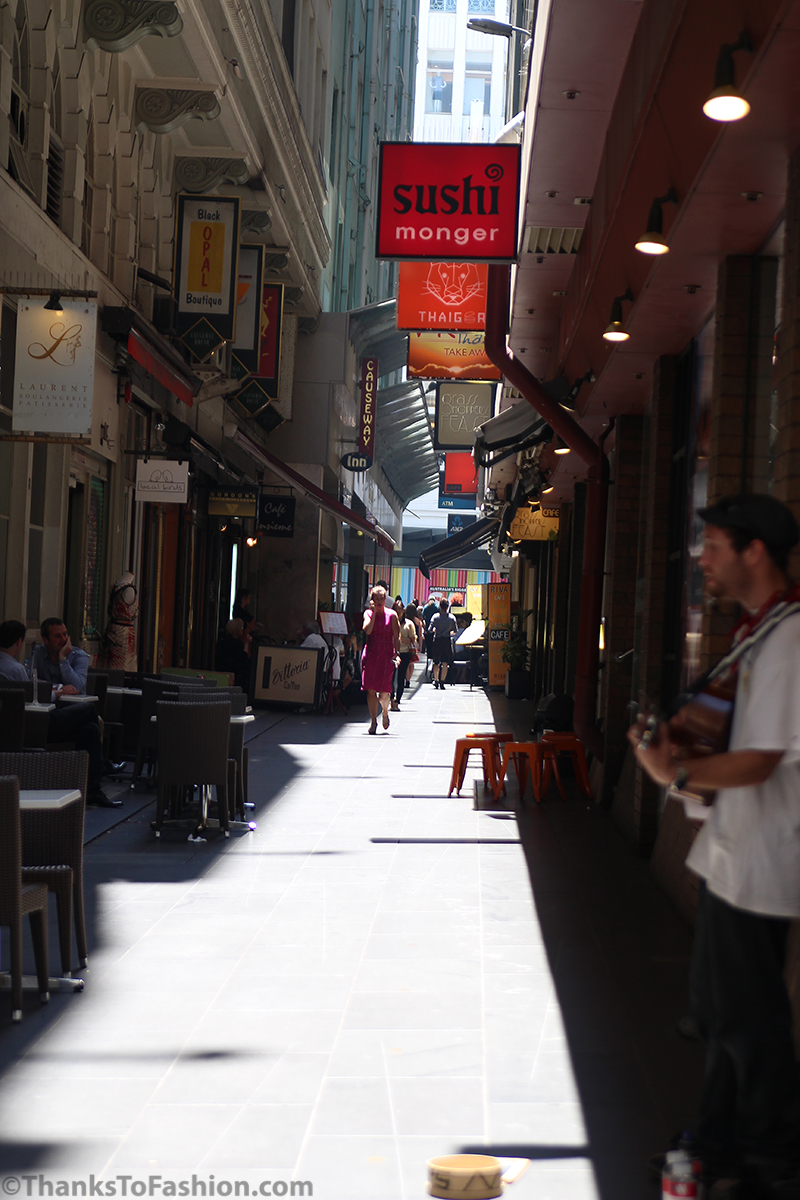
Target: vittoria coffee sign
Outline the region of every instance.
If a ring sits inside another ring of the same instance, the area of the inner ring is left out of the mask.
[[[520,146],[504,144],[414,143],[386,142],[381,145],[377,253],[378,258],[510,262],[516,258],[520,175]]]
[[[362,377],[360,415],[360,423],[358,435],[358,447],[362,456],[368,456],[371,460],[374,455],[375,421],[376,397],[378,373],[378,360],[374,358],[364,358],[362,362]]]

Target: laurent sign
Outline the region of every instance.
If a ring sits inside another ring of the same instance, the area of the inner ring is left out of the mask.
[[[378,258],[510,262],[516,258],[520,171],[520,147],[516,145],[385,143],[381,144],[377,254]]]
[[[91,434],[97,309],[96,300],[63,299],[61,313],[45,309],[43,299],[20,301],[18,312],[12,428],[17,430],[78,436]]]

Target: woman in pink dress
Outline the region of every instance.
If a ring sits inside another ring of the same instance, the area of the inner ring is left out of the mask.
[[[393,675],[400,646],[400,630],[396,612],[385,608],[386,592],[382,585],[371,589],[369,607],[364,611],[363,626],[366,642],[362,655],[362,687],[366,691],[371,722],[369,734],[376,734],[379,704],[383,711],[382,722],[384,730],[389,728],[390,697]]]

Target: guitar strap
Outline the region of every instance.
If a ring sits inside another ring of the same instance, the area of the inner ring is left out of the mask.
[[[800,611],[800,589],[796,584],[782,595],[778,601],[768,605],[765,613],[752,625],[748,622],[743,623],[734,634],[735,642],[731,649],[711,670],[689,685],[687,690],[692,696],[698,693],[714,680],[725,680],[725,676],[730,676],[730,683],[734,682],[739,661],[749,650],[765,638],[786,618]],[[740,635],[736,638],[736,632]]]

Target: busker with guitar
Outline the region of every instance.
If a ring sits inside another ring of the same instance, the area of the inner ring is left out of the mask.
[[[800,1078],[793,1045],[791,1008],[783,973],[790,919],[800,917],[800,588],[786,576],[788,553],[800,538],[800,531],[790,509],[769,495],[744,495],[725,498],[698,513],[706,524],[701,566],[708,595],[738,602],[745,612],[733,635],[732,652],[696,687],[697,697],[669,721],[648,732],[642,719],[628,731],[638,763],[657,784],[704,796],[712,806],[687,858],[687,866],[701,878],[691,973],[693,1017],[706,1043],[706,1069],[696,1128],[696,1151],[713,1196],[759,1197],[800,1194]],[[705,701],[714,708],[714,686],[726,683],[735,697],[728,747],[715,751],[701,737],[695,754],[684,727],[692,710]]]

